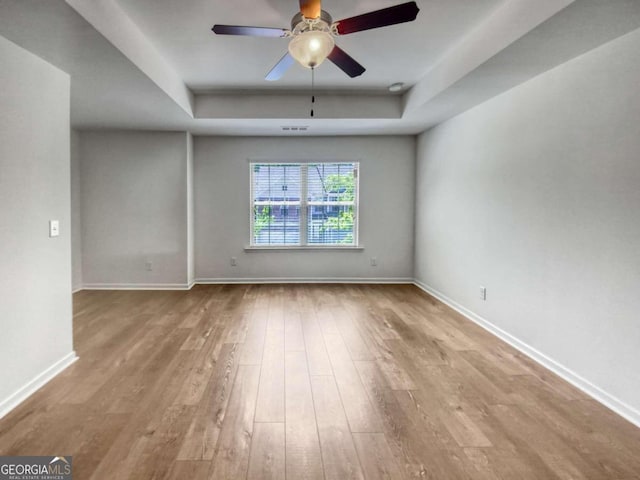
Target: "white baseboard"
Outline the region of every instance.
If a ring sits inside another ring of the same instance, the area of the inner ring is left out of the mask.
[[[440,292],[421,282],[416,279],[413,283],[419,288],[444,303],[494,335],[507,343],[544,367],[553,372],[611,410],[640,428],[640,411],[613,396],[566,367],[534,348],[493,324],[487,320],[464,307]]]
[[[405,277],[380,278],[340,277],[329,277],[325,278],[307,277],[262,277],[258,278],[204,278],[198,279],[188,284],[85,284],[72,291],[72,294],[82,290],[190,290],[194,285],[221,284],[290,284],[301,283],[324,284],[330,283],[343,284],[414,284],[413,278]]]
[[[114,284],[84,284],[79,290],[188,290],[192,288],[193,284],[145,284],[118,283]]]
[[[270,284],[274,283],[279,284],[294,284],[299,283],[322,284],[414,284],[413,278],[387,278],[331,277],[322,278],[314,277],[264,277],[262,278],[201,278],[195,280],[195,284]]]
[[[384,278],[368,277],[364,278],[360,277],[327,277],[323,278],[311,277],[259,277],[257,278],[249,277],[247,278],[199,278],[188,284],[86,284],[76,288],[71,293],[75,293],[82,290],[190,290],[194,285],[221,284],[293,284],[300,283],[323,284],[413,284],[415,279],[408,277],[398,277]]]
[[[22,387],[5,399],[0,402],[0,419],[6,415],[39,389],[77,360],[78,358],[74,350],[42,372]]]

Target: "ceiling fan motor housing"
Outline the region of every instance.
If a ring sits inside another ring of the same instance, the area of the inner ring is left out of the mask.
[[[293,16],[291,23],[291,31],[293,35],[295,35],[311,29],[318,30],[331,31],[332,29],[333,20],[330,14],[322,9],[320,16],[314,19],[309,19],[299,12]]]

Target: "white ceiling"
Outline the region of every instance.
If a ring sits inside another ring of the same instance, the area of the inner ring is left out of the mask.
[[[279,82],[266,82],[263,77],[286,50],[286,39],[216,36],[210,31],[213,23],[288,27],[297,6],[296,0],[240,0],[230,1],[199,0],[0,0],[0,34],[70,74],[72,81],[72,126],[82,129],[109,128],[171,130],[187,130],[200,135],[292,135],[282,131],[282,126],[305,125],[309,130],[294,135],[415,134],[603,44],[640,27],[640,0],[417,0],[421,12],[415,22],[339,37],[337,43],[368,69],[362,76],[352,80],[328,62],[318,68],[316,117],[309,119],[309,71],[295,66]],[[406,0],[379,0],[343,2],[326,0],[323,6],[336,20],[401,3]],[[401,95],[390,96],[385,87],[398,80],[408,85]]]

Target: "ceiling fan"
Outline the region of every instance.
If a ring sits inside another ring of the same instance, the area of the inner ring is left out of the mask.
[[[371,29],[412,21],[416,19],[419,9],[415,1],[413,1],[333,22],[332,16],[321,8],[321,0],[299,0],[300,12],[293,16],[290,29],[248,26],[214,25],[213,32],[222,35],[236,35],[290,38],[288,51],[265,77],[266,80],[273,81],[280,79],[287,70],[296,61],[305,67],[315,69],[327,58],[353,79],[365,72],[365,68],[334,43],[334,37]]]

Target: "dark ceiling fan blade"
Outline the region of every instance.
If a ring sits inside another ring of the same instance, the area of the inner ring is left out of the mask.
[[[366,30],[376,28],[412,21],[416,19],[419,9],[415,1],[413,1],[387,8],[348,18],[337,22],[337,29],[339,34],[343,35]]]
[[[321,0],[299,0],[300,10],[304,17],[311,19],[319,18],[321,14]]]
[[[336,45],[327,58],[339,68],[352,78],[362,75],[367,70],[343,50]]]
[[[279,80],[288,69],[295,63],[295,59],[287,52],[278,62],[266,76],[264,80],[270,81],[274,81]]]
[[[212,29],[214,33],[221,35],[243,35],[248,36],[271,37],[282,37],[286,36],[286,30],[279,28],[260,27],[248,26],[222,25],[214,25]]]

